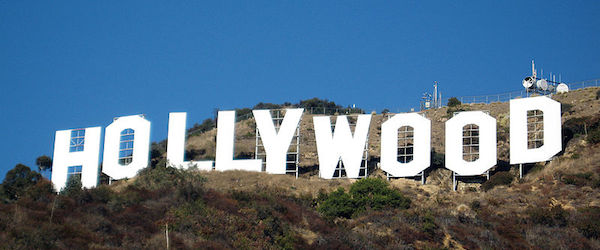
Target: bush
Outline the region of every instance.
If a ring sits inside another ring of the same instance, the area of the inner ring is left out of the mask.
[[[448,103],[446,104],[450,107],[454,107],[459,106],[462,104],[460,100],[459,101],[456,97],[452,97],[448,99]]]
[[[188,132],[188,136],[193,136],[198,135],[207,131],[209,131],[215,128],[216,126],[216,121],[212,119],[208,118],[210,119],[206,119],[200,124],[196,123],[192,128],[188,129],[187,134]]]
[[[561,114],[570,113],[573,107],[573,105],[571,104],[565,103],[561,103]]]
[[[380,210],[384,208],[400,208],[407,209],[410,205],[410,200],[406,198],[397,190],[389,188],[389,183],[381,179],[373,178],[366,178],[358,181],[351,186],[350,190],[350,194],[359,210],[369,208],[376,210]]]
[[[481,185],[481,187],[484,191],[488,191],[496,186],[503,185],[508,185],[512,182],[514,178],[513,175],[506,171],[504,172],[498,172],[492,176],[491,175],[490,179],[485,182]]]
[[[600,207],[590,206],[592,207],[586,207],[579,210],[574,222],[575,226],[579,231],[581,233],[585,236],[589,238],[596,238],[596,239],[600,238]]]
[[[562,208],[563,207],[559,205],[551,208],[536,207],[528,208],[525,213],[528,214],[530,219],[533,223],[538,224],[549,226],[558,226],[562,227],[567,225],[569,215],[567,211]]]
[[[562,127],[563,146],[565,145],[573,138],[577,135],[587,135],[586,140],[592,143],[596,143],[600,142],[600,116],[586,116],[584,117],[572,118],[565,121]]]
[[[202,188],[203,183],[205,182],[205,178],[194,172],[190,170],[184,170],[172,167],[157,166],[155,167],[149,167],[144,169],[139,172],[134,184],[139,187],[150,190],[167,190],[173,188],[185,187],[188,183],[198,188]]]
[[[405,209],[409,208],[411,201],[405,197],[397,190],[391,189],[386,181],[374,178],[366,178],[358,181],[351,186],[349,193],[346,193],[344,189],[340,188],[325,197],[321,196],[318,198],[323,200],[317,210],[327,217],[339,217],[350,218],[366,210],[381,210],[387,208],[396,208]]]
[[[283,106],[278,104],[268,103],[259,102],[259,103],[254,106],[253,109],[253,110],[262,109],[274,110],[275,109],[282,109],[283,107]]]
[[[82,193],[82,183],[80,177],[73,176],[67,180],[66,186],[61,190],[61,194],[72,198],[76,198],[80,196]]]
[[[468,111],[471,109],[467,106],[463,106],[459,104],[455,106],[450,106],[446,111],[446,118],[451,118],[454,114],[456,112]]]
[[[470,205],[470,208],[475,211],[479,210],[481,207],[481,202],[478,200],[473,200]]]
[[[600,91],[599,89],[596,93],[596,100],[600,99]]]
[[[51,198],[53,194],[53,188],[52,184],[49,180],[44,178],[37,183],[26,190],[25,196],[37,201],[48,202]]]
[[[108,203],[113,195],[113,191],[106,185],[101,185],[97,187],[92,189],[87,190],[91,201],[103,203]]]
[[[353,215],[355,211],[354,204],[350,195],[346,193],[344,189],[340,187],[337,191],[330,193],[318,207],[318,211],[327,217],[340,217],[349,218]]]
[[[582,186],[589,186],[593,188],[597,188],[600,187],[600,180],[599,176],[591,172],[583,172],[585,173],[568,174],[564,174],[561,178],[560,180],[564,183],[569,185],[573,185],[581,187]]]
[[[589,132],[587,137],[586,140],[591,143],[595,144],[600,143],[600,127],[598,127]]]
[[[421,229],[423,232],[433,236],[435,232],[435,231],[438,227],[435,223],[435,219],[431,213],[432,212],[427,212],[422,218],[422,222]]]
[[[435,167],[444,167],[445,165],[445,154],[436,152],[434,148],[432,148],[431,155],[431,165]]]

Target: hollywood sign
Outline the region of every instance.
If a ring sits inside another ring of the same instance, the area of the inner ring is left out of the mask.
[[[510,100],[510,164],[519,164],[546,161],[562,150],[560,103],[543,96]],[[496,119],[481,111],[465,111],[455,115],[445,123],[445,167],[462,176],[480,175],[497,164]],[[395,177],[410,177],[416,175],[430,166],[431,136],[431,121],[416,113],[395,114],[381,125],[381,169]],[[337,116],[333,133],[329,116],[313,116],[319,164],[319,177],[331,180],[339,160],[343,162],[348,178],[358,178],[364,149],[367,143],[371,114],[358,115],[354,133],[352,133],[346,116]],[[151,123],[140,115],[118,117],[105,129],[102,172],[114,179],[130,178],[149,165],[150,133]],[[235,121],[235,111],[218,111],[216,156],[214,161],[184,161],[186,112],[169,113],[167,160],[169,167],[186,168],[194,166],[201,170],[213,170],[222,171],[233,170],[262,171],[262,159],[234,159]],[[56,131],[55,138],[52,181],[57,191],[65,187],[69,173],[69,168],[80,166],[82,186],[90,188],[98,184],[101,127],[89,127],[81,130],[66,130]],[[290,144],[303,113],[303,109],[287,109],[282,124],[277,132],[269,110],[253,110],[256,125],[266,152],[265,172],[272,174],[286,174],[286,155]],[[528,148],[527,113],[531,110],[543,111],[543,145],[538,148]],[[479,159],[472,161],[463,160],[463,127],[474,123],[479,129]],[[411,126],[414,132],[413,160],[406,163],[397,161],[398,129],[404,126]],[[127,162],[120,162],[123,152],[128,156]]]

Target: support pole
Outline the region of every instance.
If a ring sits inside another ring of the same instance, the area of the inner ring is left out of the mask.
[[[522,164],[519,164],[519,178],[522,179],[523,173],[523,169]]]
[[[453,191],[456,191],[457,187],[456,182],[456,175],[454,171],[453,174]]]
[[[166,249],[169,249],[169,240],[168,227],[168,223],[166,223],[165,227],[166,243]]]

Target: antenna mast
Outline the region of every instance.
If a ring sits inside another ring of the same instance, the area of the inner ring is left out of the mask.
[[[437,92],[438,94],[437,86],[438,88],[437,81],[434,81],[434,86],[433,103],[433,107],[436,108],[438,107],[438,97]]]

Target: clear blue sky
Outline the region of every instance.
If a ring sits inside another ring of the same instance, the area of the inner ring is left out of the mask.
[[[596,1],[399,1],[214,1],[138,1],[0,1],[0,78],[1,156],[0,179],[19,162],[35,168],[35,157],[45,154],[51,157],[55,130],[109,125],[113,117],[143,113],[152,123],[152,141],[166,139],[169,112],[188,111],[188,126],[211,116],[214,108],[250,107],[259,102],[283,103],[316,97],[329,99],[345,106],[355,104],[368,110],[406,110],[417,105],[422,92],[430,91],[433,81],[438,81],[445,97],[487,94],[518,90],[522,79],[530,73],[530,60],[535,59],[539,71],[560,73],[564,82],[600,78],[600,3]]]

